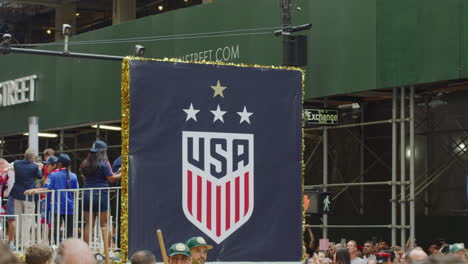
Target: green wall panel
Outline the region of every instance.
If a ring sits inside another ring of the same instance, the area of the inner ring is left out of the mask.
[[[391,87],[459,78],[460,48],[460,12],[459,5],[462,0],[446,0],[442,1],[436,0],[396,0],[390,1],[378,0],[377,11],[377,49],[378,53],[377,60],[378,76],[377,88]]]
[[[346,0],[313,0],[311,1],[300,1],[296,3],[302,7],[300,12],[295,11],[295,24],[312,23],[312,29],[307,32],[308,40],[308,66],[306,70],[306,98],[320,97],[330,95],[347,93],[359,90],[366,90],[375,89],[376,85],[376,18],[375,13],[376,5],[375,0],[350,1]]]
[[[304,68],[306,72],[305,98],[314,98],[412,84],[463,78],[468,78],[468,26],[468,3],[464,0],[362,0],[358,1],[338,0],[293,0],[293,24],[313,23],[313,29],[299,33],[308,35],[308,66]],[[178,39],[141,40],[123,43],[116,40],[124,38],[160,36],[227,31],[245,29],[279,27],[281,23],[281,13],[277,0],[218,0],[213,3],[142,18],[72,37],[71,41],[112,39],[112,44],[70,45],[70,51],[115,55],[131,55],[136,44],[144,45],[146,49],[145,57],[158,58],[170,57],[195,59],[192,54],[203,54],[207,60],[223,59],[222,52],[228,52],[227,62],[272,65],[282,65],[282,39],[271,34],[242,35],[199,37],[184,36]],[[118,62],[13,54],[0,57],[1,65],[9,65],[0,71],[0,82],[34,74],[38,75],[37,101],[33,103],[0,108],[0,120],[7,120],[7,125],[0,126],[0,135],[27,131],[27,116],[39,115],[41,130],[92,122],[120,119],[120,66]],[[61,50],[60,46],[48,49]]]

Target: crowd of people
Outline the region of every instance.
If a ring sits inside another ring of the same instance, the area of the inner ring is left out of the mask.
[[[463,243],[456,243],[450,244],[444,239],[438,239],[432,242],[426,250],[418,246],[415,242],[415,247],[411,248],[409,241],[404,247],[397,245],[390,246],[385,240],[374,241],[365,241],[361,246],[354,240],[350,240],[345,243],[338,243],[330,242],[321,248],[316,246],[314,235],[310,227],[308,231],[310,239],[310,243],[304,243],[305,260],[303,264],[399,264],[464,264],[468,263],[468,253]]]
[[[104,259],[97,259],[95,254],[83,240],[75,239],[67,239],[62,242],[56,251],[44,244],[37,244],[29,247],[26,252],[23,263],[20,261],[15,254],[10,251],[8,246],[4,244],[0,244],[0,264],[18,264],[22,263],[26,264],[98,264],[106,263]],[[203,237],[192,237],[186,242],[175,243],[170,247],[167,261],[170,264],[204,264],[207,260],[207,252],[214,247],[208,245]],[[134,253],[130,260],[130,264],[157,264],[155,254],[147,250],[141,250]]]
[[[4,213],[6,215],[8,230],[8,244],[11,249],[15,249],[16,225],[20,225],[19,234],[20,245],[29,246],[36,206],[40,206],[41,221],[46,227],[46,234],[52,228],[51,223],[67,223],[63,228],[63,237],[69,238],[73,236],[73,216],[75,212],[75,194],[72,190],[80,188],[78,176],[71,169],[72,159],[65,152],[55,156],[54,149],[46,149],[43,153],[43,158],[41,162],[32,149],[27,149],[24,155],[24,159],[14,161],[10,163],[4,159],[0,159],[0,190],[1,196],[6,202]],[[120,168],[121,164],[121,157],[112,166],[107,157],[107,144],[102,141],[95,141],[89,151],[87,157],[81,164],[79,168],[79,174],[82,178],[82,188],[99,188],[92,191],[84,191],[82,201],[84,219],[86,223],[83,235],[85,242],[89,242],[89,231],[93,226],[99,216],[101,228],[107,228],[109,211],[108,192],[107,188],[113,183],[118,182],[121,176]],[[112,232],[109,232],[109,244],[111,241]],[[56,198],[52,200],[52,191]]]

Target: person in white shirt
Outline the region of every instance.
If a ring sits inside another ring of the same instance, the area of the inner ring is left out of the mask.
[[[356,241],[352,240],[350,240],[347,244],[347,248],[349,252],[351,261],[351,264],[365,264],[366,262],[365,260],[357,256],[356,254],[358,250]]]

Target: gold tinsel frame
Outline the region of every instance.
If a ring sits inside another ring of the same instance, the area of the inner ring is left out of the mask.
[[[164,62],[180,63],[203,64],[229,66],[252,68],[292,70],[300,71],[302,78],[302,104],[304,99],[305,72],[302,68],[283,66],[269,66],[253,64],[239,64],[220,62],[214,62],[200,61],[196,62],[192,61],[184,61],[177,59],[168,58],[160,59],[156,59],[132,57],[126,57],[122,63],[121,90],[121,98],[122,130],[122,174],[121,219],[120,229],[121,249],[121,263],[126,263],[128,259],[128,164],[129,146],[130,96],[130,61],[134,60]],[[302,177],[302,187],[304,184],[304,132],[302,129],[302,155],[301,159]],[[305,213],[303,209],[303,200],[301,204],[301,209],[303,213],[303,230],[305,223]]]

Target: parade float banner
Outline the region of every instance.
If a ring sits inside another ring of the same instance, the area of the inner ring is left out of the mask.
[[[126,59],[123,68],[123,153],[125,172],[128,167],[128,177],[124,179],[124,218],[122,230],[129,238],[122,241],[124,250],[131,256],[136,250],[149,249],[161,258],[155,232],[159,228],[163,232],[166,248],[177,242],[186,242],[190,237],[201,236],[214,248],[208,252],[208,263],[300,263],[302,256],[302,113],[303,71],[291,68],[195,63]]]

